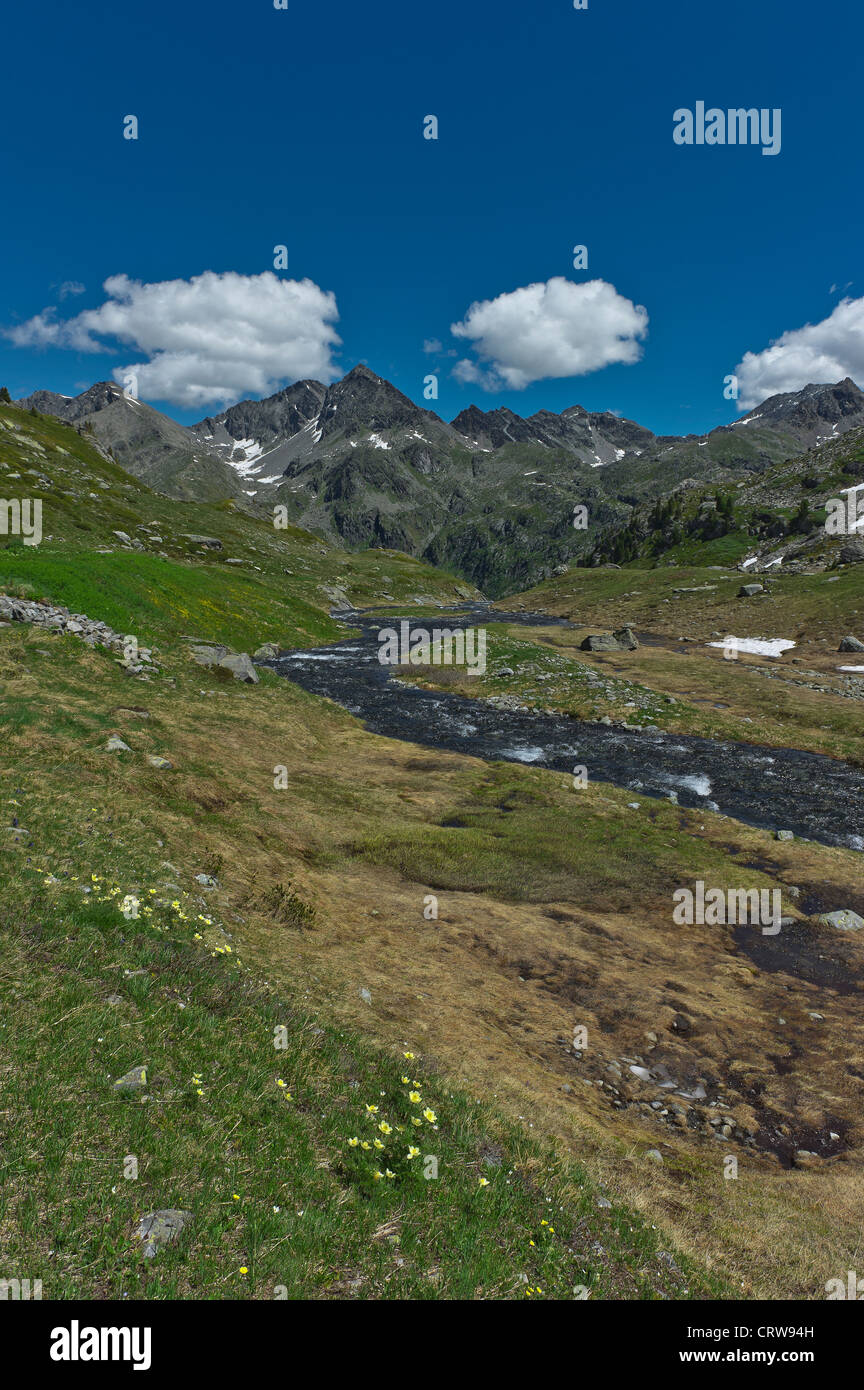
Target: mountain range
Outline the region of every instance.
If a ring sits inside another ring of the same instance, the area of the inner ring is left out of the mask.
[[[75,398],[39,390],[16,404],[65,420],[89,435],[126,470],[163,494],[188,501],[233,499],[238,507],[256,513],[282,505],[292,523],[352,549],[373,546],[405,551],[472,581],[492,597],[530,585],[562,565],[596,554],[598,538],[621,529],[636,510],[685,486],[730,485],[759,476],[864,424],[864,394],[851,379],[773,396],[734,422],[701,435],[658,436],[641,425],[608,412],[589,412],[577,404],[557,414],[543,409],[526,419],[503,407],[486,412],[473,405],[448,422],[414,402],[363,364],[329,387],[311,379],[297,382],[262,401],[243,401],[192,426],[184,426],[108,382],[99,382]],[[574,527],[574,508],[587,507],[588,529]]]

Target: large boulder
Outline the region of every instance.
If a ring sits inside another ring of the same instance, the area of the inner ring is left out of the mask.
[[[864,537],[852,537],[844,542],[839,551],[838,560],[843,564],[856,564],[864,562]]]
[[[864,928],[864,919],[851,909],[840,909],[821,915],[818,920],[824,924],[845,931],[857,931]]]
[[[840,641],[838,652],[864,652],[864,643],[853,636],[847,635]]]
[[[221,539],[201,535],[194,533],[181,533],[182,537],[191,543],[197,545],[216,551],[221,551],[223,547]]]
[[[276,659],[279,655],[280,649],[277,643],[267,642],[258,647],[253,654],[253,659],[257,661],[262,661]]]
[[[248,653],[240,653],[238,654],[230,654],[222,657],[217,664],[219,668],[230,671],[234,679],[249,683],[259,683],[259,676]]]
[[[764,591],[764,585],[757,583],[751,583],[740,586],[737,597],[751,597]]]
[[[585,638],[580,645],[580,649],[595,652],[610,652],[637,649],[639,644],[631,629],[627,625],[611,633],[592,635]]]

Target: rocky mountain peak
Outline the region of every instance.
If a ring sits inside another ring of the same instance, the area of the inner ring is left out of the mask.
[[[358,364],[343,378],[327,389],[320,411],[319,424],[323,439],[340,432],[352,433],[361,429],[382,430],[397,429],[423,421],[430,414],[419,407],[389,382],[378,376],[363,364]]]

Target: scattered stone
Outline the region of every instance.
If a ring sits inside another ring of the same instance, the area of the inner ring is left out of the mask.
[[[127,533],[117,530],[112,533],[121,543],[131,545],[131,538]]]
[[[145,1257],[151,1258],[177,1237],[187,1223],[193,1219],[191,1212],[178,1209],[163,1209],[144,1215],[139,1221],[135,1234],[145,1242],[143,1253]]]
[[[125,663],[127,640],[125,636],[114,631],[105,623],[91,619],[82,614],[72,614],[68,608],[22,599],[0,594],[0,620],[25,623],[46,629],[54,633],[67,633],[81,639],[90,647],[104,647],[120,652]],[[141,654],[149,662],[150,650],[142,647]],[[37,653],[46,656],[52,655],[46,649],[36,648]],[[150,670],[155,671],[159,669],[157,664],[150,662]],[[138,668],[130,666],[137,673]]]
[[[368,989],[364,987],[359,990],[359,997],[365,1002],[371,1004],[372,1000],[372,996]]]
[[[794,833],[788,830],[781,830],[779,829],[775,831],[775,840],[780,841],[790,841],[794,839]]]
[[[115,734],[110,736],[106,744],[106,751],[116,752],[125,751],[132,751],[129,747],[118,735]]]
[[[204,873],[200,873],[195,876],[195,882],[204,887],[212,889],[218,887],[218,881],[213,877]]]
[[[167,759],[157,755],[147,754],[147,762],[153,767],[160,770],[169,770],[173,768],[173,764]]]
[[[763,592],[765,587],[761,584],[752,583],[743,585],[739,588],[737,597],[750,597]]]
[[[838,650],[840,652],[864,652],[864,643],[853,636],[847,635],[841,641]]]

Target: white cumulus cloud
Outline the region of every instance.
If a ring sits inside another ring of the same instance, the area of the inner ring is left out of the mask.
[[[849,376],[860,384],[864,379],[864,298],[842,300],[828,317],[820,322],[785,332],[767,348],[758,353],[747,352],[735,370],[739,386],[739,409],[748,411],[772,395],[799,390],[809,383],[834,383]]]
[[[648,324],[648,311],[619,294],[615,287],[599,279],[577,285],[560,276],[500,294],[496,299],[473,303],[462,321],[451,325],[453,336],[471,341],[478,360],[463,358],[454,366],[454,374],[460,381],[478,384],[486,390],[521,389],[539,379],[581,376],[612,363],[634,363],[640,359]]]
[[[144,360],[130,360],[113,370],[114,379],[121,383],[130,372],[135,374],[139,396],[193,408],[230,403],[245,395],[269,395],[284,382],[311,376],[329,383],[340,374],[332,362],[332,351],[341,342],[333,326],[339,317],[335,296],[308,280],[286,280],[269,271],[255,276],[207,271],[189,280],[142,283],[121,274],[108,278],[103,286],[107,298],[101,306],[61,321],[52,308],[5,332],[16,345],[63,347],[85,352],[117,353],[116,342],[132,347]]]

